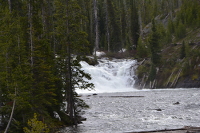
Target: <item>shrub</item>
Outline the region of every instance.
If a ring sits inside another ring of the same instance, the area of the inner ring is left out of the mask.
[[[36,113],[35,113],[33,118],[29,120],[28,119],[28,123],[29,129],[28,127],[24,127],[24,132],[27,133],[48,133],[49,131],[49,130],[46,124],[45,124],[41,121],[38,120],[37,117]]]

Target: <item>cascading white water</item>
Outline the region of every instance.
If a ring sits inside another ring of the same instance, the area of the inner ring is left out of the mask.
[[[86,90],[75,90],[79,93],[94,93],[113,92],[122,92],[133,91],[134,89],[135,78],[135,74],[136,62],[135,60],[127,59],[118,59],[110,60],[103,58],[105,59],[102,59],[98,60],[99,64],[95,66],[90,65],[83,61],[81,62],[82,68],[85,72],[91,74],[92,80],[88,81],[95,85],[95,90],[90,91]]]

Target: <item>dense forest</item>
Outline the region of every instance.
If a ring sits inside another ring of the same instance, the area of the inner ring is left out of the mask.
[[[91,79],[90,75],[81,70],[80,60],[88,60],[85,56],[90,55],[99,50],[107,52],[107,56],[120,58],[129,57],[137,60],[142,63],[138,68],[138,86],[150,85],[150,88],[171,86],[174,87],[178,79],[192,73],[191,79],[195,80],[199,78],[199,73],[198,62],[200,65],[200,54],[198,41],[200,41],[199,29],[200,29],[200,0],[93,0],[0,0],[0,84],[0,129],[9,132],[55,132],[56,128],[65,125],[78,124],[81,120],[81,109],[88,106],[76,94],[76,89],[91,89],[95,86],[83,79]],[[165,81],[159,80],[161,77],[166,78]],[[123,50],[126,49],[125,53],[118,52]],[[55,116],[59,115],[60,119]]]

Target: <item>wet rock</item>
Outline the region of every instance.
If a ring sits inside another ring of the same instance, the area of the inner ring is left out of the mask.
[[[177,116],[171,116],[172,119],[177,119]]]
[[[177,105],[181,103],[177,102],[175,103],[173,103],[173,105]]]
[[[77,118],[77,122],[78,124],[82,124],[82,121],[86,121],[87,119],[83,117],[79,116]]]
[[[157,111],[162,111],[162,109],[154,109]]]

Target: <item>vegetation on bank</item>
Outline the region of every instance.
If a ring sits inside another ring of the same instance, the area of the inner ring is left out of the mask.
[[[141,88],[145,87],[149,88],[160,88],[189,87],[200,87],[199,81],[200,79],[200,62],[199,58],[200,54],[200,33],[199,35],[200,27],[200,22],[199,18],[200,8],[199,10],[200,5],[199,1],[184,1],[181,7],[175,13],[173,17],[169,19],[167,24],[159,23],[166,20],[157,19],[156,29],[158,34],[156,38],[159,43],[160,51],[156,52],[156,57],[160,58],[160,61],[156,66],[153,60],[155,52],[152,52],[152,50],[144,47],[151,47],[151,37],[154,33],[153,26],[149,36],[147,36],[148,39],[140,41],[137,52],[138,58],[142,61],[145,57],[145,61],[138,68],[137,72],[139,80],[137,86]],[[145,56],[140,52],[146,53]]]

